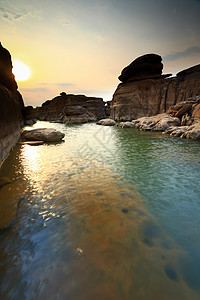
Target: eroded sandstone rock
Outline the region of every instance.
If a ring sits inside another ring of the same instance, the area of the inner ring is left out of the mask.
[[[113,126],[117,123],[113,120],[111,119],[101,119],[103,120],[99,120],[97,123],[98,125],[109,126]]]
[[[186,113],[190,113],[191,107],[196,100],[195,96],[200,94],[200,64],[182,71],[178,73],[176,77],[166,78],[161,74],[162,68],[158,68],[155,61],[155,70],[154,65],[152,61],[152,70],[147,68],[145,74],[145,68],[142,60],[149,56],[146,55],[137,59],[122,71],[120,78],[123,81],[118,86],[113,96],[111,104],[111,112],[110,117],[115,120],[124,121],[129,121],[140,118],[144,116],[151,116],[162,113],[173,113],[168,111],[170,107],[186,101],[184,108],[183,109],[182,104],[178,107],[174,108],[174,116],[177,112],[177,116],[180,117]],[[136,69],[134,74],[134,68]]]
[[[163,67],[162,60],[161,56],[154,54],[148,54],[141,56],[136,59],[129,65],[123,69],[119,78],[120,81],[125,82],[131,79],[132,80],[140,78],[143,78],[147,76],[161,75]]]
[[[105,104],[102,98],[92,97],[87,97],[84,95],[79,95],[67,94],[63,91],[60,95],[56,97],[51,100],[48,100],[42,104],[42,106],[26,112],[28,114],[28,118],[34,119],[37,118],[41,120],[48,121],[59,122],[68,124],[79,123],[83,123],[95,121],[100,119],[105,118]]]
[[[60,141],[64,138],[65,134],[61,132],[51,128],[40,128],[36,129],[30,130],[25,130],[22,135],[22,138],[28,141],[38,141],[51,142],[55,142]]]
[[[182,138],[195,139],[200,139],[200,118],[199,120],[195,120],[193,124],[188,126],[181,126],[180,119],[176,117],[173,117],[166,113],[148,117],[143,117],[138,119],[131,122],[120,122],[118,126],[124,128],[133,127],[137,128],[141,130],[150,131],[160,131],[166,134],[170,134],[170,136],[174,136]]]
[[[23,118],[21,112],[24,107],[23,100],[21,94],[17,90],[17,84],[14,77],[12,73],[12,65],[11,56],[8,50],[6,50],[0,43],[0,165],[4,158],[9,154],[10,150],[14,147],[18,140],[20,136],[21,129],[20,126],[23,122]]]

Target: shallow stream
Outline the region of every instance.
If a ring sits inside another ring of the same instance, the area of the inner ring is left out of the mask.
[[[142,132],[131,128],[124,129],[113,127],[105,127],[94,124],[74,125],[54,124],[47,122],[38,122],[33,127],[52,127],[65,133],[65,142],[37,146],[17,145],[6,160],[0,171],[0,177],[8,177],[13,182],[0,188],[0,206],[5,200],[15,203],[19,200],[16,216],[9,227],[0,231],[0,299],[5,300],[41,299],[100,300],[125,299],[148,300],[163,299],[169,300],[200,299],[200,154],[200,142],[174,138],[157,133]],[[9,220],[9,209],[0,221]]]

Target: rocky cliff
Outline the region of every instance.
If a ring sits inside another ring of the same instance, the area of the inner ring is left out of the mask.
[[[0,164],[7,155],[12,148],[18,140],[20,136],[20,122],[22,122],[22,117],[21,110],[23,109],[24,105],[22,97],[17,90],[17,84],[14,77],[12,73],[12,63],[10,53],[0,44]]]
[[[136,119],[145,116],[150,116],[165,112],[173,105],[200,94],[200,65],[195,66],[178,73],[175,77],[167,78],[171,74],[162,75],[162,70],[163,66],[161,62],[161,56],[154,54],[148,54],[138,58],[123,70],[119,78],[122,82],[118,86],[113,96],[111,107],[111,118],[122,121]]]
[[[60,95],[56,97],[51,100],[48,100],[41,105],[43,106],[33,109],[29,108],[29,113],[26,112],[26,119],[37,118],[44,120],[57,122],[68,123],[83,123],[91,121],[95,121],[105,117],[105,106],[102,98],[91,97],[87,97],[84,95],[79,95],[67,94],[63,91]]]

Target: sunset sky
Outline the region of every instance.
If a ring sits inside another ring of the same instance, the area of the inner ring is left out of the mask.
[[[105,100],[110,100],[119,82],[118,78],[122,69],[139,56],[148,53],[155,53],[163,56],[164,73],[171,73],[175,74],[179,71],[196,64],[200,64],[200,0],[122,0],[39,0],[0,0],[0,28],[1,32],[0,39],[2,45],[10,51],[13,60],[18,59],[30,67],[31,71],[31,77],[25,81],[18,82],[19,90],[22,94],[26,105],[38,106],[47,99],[51,99],[63,91],[70,93],[101,97]]]

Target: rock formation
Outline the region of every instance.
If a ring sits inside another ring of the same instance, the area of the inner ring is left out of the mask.
[[[170,134],[171,136],[175,136],[183,138],[200,139],[200,96],[191,98],[187,101],[181,102],[169,108],[167,112],[153,116],[140,118],[131,122],[128,121],[119,123],[118,126],[122,128],[130,128],[134,127],[141,130],[150,131],[160,131],[164,133]]]
[[[18,87],[13,73],[12,72],[12,67],[13,69],[12,63],[11,56],[8,50],[4,48],[0,41],[0,83],[10,90],[15,91],[16,91]]]
[[[114,126],[116,123],[114,120],[110,119],[102,119],[98,121],[97,124],[97,125],[110,126]]]
[[[189,98],[200,94],[200,65],[195,66],[180,72],[175,77],[167,78],[170,74],[162,75],[162,65],[160,56],[153,54],[149,54],[138,58],[123,70],[119,78],[122,82],[118,86],[113,96],[111,107],[111,119],[125,121],[135,119],[145,116],[150,116],[165,112],[172,106]]]
[[[21,110],[23,109],[24,105],[22,97],[17,90],[17,84],[14,77],[12,73],[12,63],[10,54],[0,43],[0,164],[7,155],[12,148],[18,140],[20,136],[20,122],[22,122],[22,117]]]
[[[65,134],[52,128],[36,128],[38,129],[27,130],[23,131],[22,135],[22,139],[24,139],[27,141],[35,141],[52,142],[58,142],[62,140],[64,138]]]
[[[42,107],[34,108],[30,114],[31,108],[29,110],[29,115],[31,119],[35,117],[41,119],[39,120],[44,120],[65,123],[83,123],[91,121],[95,121],[105,117],[105,106],[102,98],[91,97],[87,97],[84,95],[79,95],[67,94],[63,92],[60,95],[51,100],[48,100],[42,104]]]
[[[129,65],[123,69],[120,76],[118,77],[120,81],[124,82],[138,80],[138,79],[156,75],[157,76],[161,75],[163,67],[162,60],[161,56],[154,54],[146,54],[146,55],[139,57],[136,59]]]

